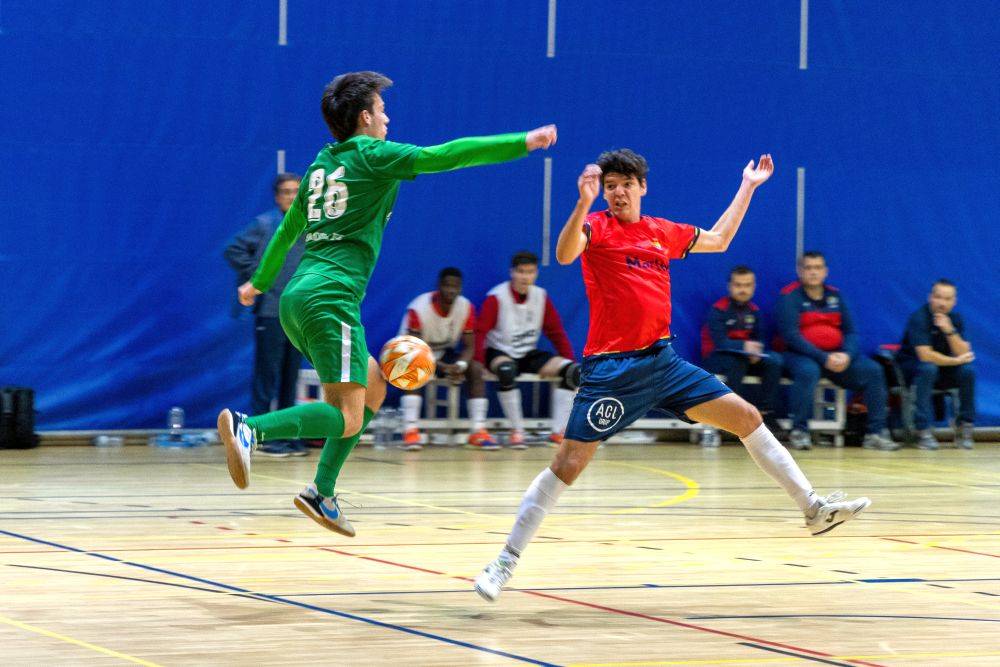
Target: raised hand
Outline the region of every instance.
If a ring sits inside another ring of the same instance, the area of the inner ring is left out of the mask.
[[[752,159],[743,170],[743,180],[755,188],[766,181],[772,174],[774,170],[773,161],[770,154],[765,154],[760,156],[757,166]]]
[[[241,304],[245,306],[251,306],[255,303],[256,296],[257,296],[263,293],[254,287],[249,280],[238,288],[238,297]]]
[[[546,149],[557,142],[557,129],[554,123],[531,130],[527,133],[526,142],[526,147],[529,152],[541,148]]]
[[[602,171],[598,165],[594,164],[588,164],[578,179],[578,187],[581,199],[591,203],[596,199],[600,191]]]

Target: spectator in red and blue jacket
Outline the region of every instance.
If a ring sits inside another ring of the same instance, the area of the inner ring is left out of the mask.
[[[868,411],[867,433],[862,444],[868,449],[897,450],[900,444],[893,442],[886,427],[887,389],[883,371],[874,361],[860,353],[857,334],[850,312],[839,291],[826,283],[828,269],[822,252],[808,251],[797,262],[799,280],[783,287],[777,307],[777,320],[780,338],[786,350],[783,356],[784,364],[793,381],[790,394],[790,407],[793,429],[788,442],[794,449],[807,449],[812,446],[807,424],[812,412],[815,387],[822,376],[849,390],[863,392]]]
[[[731,270],[728,283],[728,296],[721,298],[713,304],[702,330],[702,347],[703,367],[711,372],[725,376],[727,385],[746,399],[743,379],[747,374],[761,378],[760,400],[755,404],[772,433],[779,433],[783,430],[775,421],[778,408],[782,363],[781,355],[772,351],[765,352],[759,307],[752,300],[756,289],[755,274],[748,266],[740,265]]]

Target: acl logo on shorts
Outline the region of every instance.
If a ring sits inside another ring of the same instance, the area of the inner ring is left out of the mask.
[[[601,432],[606,431],[612,428],[621,420],[624,415],[624,407],[621,401],[612,397],[605,397],[594,402],[589,409],[587,413],[587,419],[591,427],[595,430]]]

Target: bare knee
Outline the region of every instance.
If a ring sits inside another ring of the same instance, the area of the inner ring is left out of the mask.
[[[363,414],[359,414],[357,411],[344,409],[342,412],[344,420],[344,429],[341,437],[348,438],[358,434],[361,429],[363,421]]]
[[[587,466],[599,443],[578,443],[568,440],[563,442],[550,467],[554,474],[567,485],[571,485]]]
[[[733,432],[740,438],[744,438],[757,429],[763,422],[762,417],[758,409],[747,401],[743,401],[742,404],[734,416]]]

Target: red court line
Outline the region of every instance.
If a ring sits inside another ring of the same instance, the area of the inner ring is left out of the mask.
[[[611,607],[536,591],[520,590],[516,592],[554,600],[616,614],[628,616],[719,635],[791,650],[810,655],[831,658],[836,658],[833,654],[803,648],[788,644],[766,640],[751,636],[719,630],[703,626],[645,614],[628,610]],[[332,548],[317,547],[321,550],[365,560],[373,561],[391,566],[420,571],[466,582],[473,582],[471,578],[452,575],[443,572],[383,559],[366,556]],[[885,667],[879,664],[856,660],[849,660],[849,662],[870,667]]]
[[[1000,558],[1000,555],[952,547],[937,545],[923,545],[918,542],[914,542],[905,540],[884,537],[880,539],[891,541],[904,543],[923,546],[930,548],[934,548],[965,553],[990,557]]]
[[[103,553],[191,550],[269,549],[274,548],[315,548],[321,545],[291,545],[291,540],[280,538],[270,538],[277,542],[288,543],[288,546],[268,545],[226,546],[172,547],[144,547],[113,549],[99,549]],[[351,548],[380,548],[403,547],[496,545],[496,540],[480,541],[448,542],[435,543],[429,542],[403,543],[352,543]],[[665,542],[683,540],[714,539],[712,538],[643,538],[626,540],[630,543],[641,542]],[[982,537],[982,533],[956,534],[904,534],[907,536],[936,538],[958,536]],[[0,554],[18,554],[55,553],[59,550],[22,550],[0,551]],[[562,540],[560,544],[603,544],[607,540]],[[877,535],[863,535],[861,536],[843,536],[853,538],[876,538],[912,544],[918,543]],[[775,536],[767,539],[802,539],[811,540],[815,538],[809,536],[797,537],[785,537]],[[832,536],[823,536],[825,542],[836,538]],[[203,522],[196,522],[202,525],[207,525]],[[982,554],[992,556],[994,554]]]

